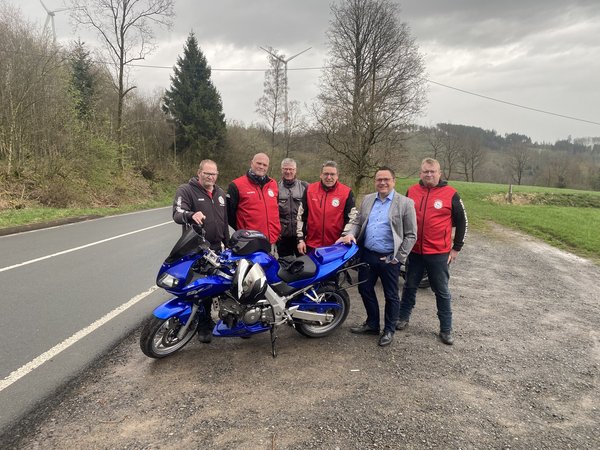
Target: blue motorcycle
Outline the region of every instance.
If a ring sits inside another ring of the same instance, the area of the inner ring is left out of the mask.
[[[139,344],[144,354],[153,358],[162,358],[178,351],[192,339],[201,320],[212,314],[203,306],[210,297],[219,318],[213,330],[214,337],[247,337],[270,330],[272,353],[276,357],[277,327],[283,324],[291,325],[301,334],[312,339],[329,335],[345,321],[350,305],[346,289],[352,286],[348,270],[357,268],[359,264],[352,264],[359,247],[354,244],[340,244],[319,248],[308,254],[291,260],[279,261],[270,254],[271,244],[261,232],[240,229],[232,235],[229,248],[218,255],[211,250],[199,227],[191,227],[182,235],[161,267],[157,277],[157,285],[175,296],[157,308],[143,326]]]

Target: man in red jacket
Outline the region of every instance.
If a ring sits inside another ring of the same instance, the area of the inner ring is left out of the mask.
[[[436,298],[437,312],[440,323],[440,339],[447,345],[453,345],[451,295],[448,287],[449,273],[449,264],[455,260],[463,246],[468,226],[468,222],[464,206],[457,191],[445,181],[441,180],[441,171],[439,161],[427,157],[421,164],[420,177],[421,181],[408,189],[407,196],[414,201],[417,220],[417,240],[408,258],[406,278],[402,294],[399,319],[395,329],[402,330],[408,326],[410,315],[415,304],[417,289],[425,270]],[[456,228],[453,239],[452,235],[452,227]]]
[[[333,161],[328,161],[323,164],[320,176],[320,181],[308,185],[304,193],[298,210],[297,223],[298,252],[304,254],[315,248],[334,244],[341,236],[345,226],[353,215],[357,214],[354,197],[350,188],[338,181],[337,164]]]
[[[263,153],[258,153],[253,157],[248,172],[230,183],[227,194],[227,212],[229,223],[235,230],[243,229],[261,231],[273,245],[279,237],[281,228],[279,216],[278,195],[278,186],[275,180],[267,176],[269,165],[269,157]]]

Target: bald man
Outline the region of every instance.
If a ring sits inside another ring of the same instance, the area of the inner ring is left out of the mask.
[[[279,237],[281,229],[279,216],[278,195],[278,183],[267,175],[269,164],[269,157],[263,153],[257,153],[250,163],[250,168],[246,174],[232,181],[228,187],[227,200],[227,208],[229,224],[236,230],[243,229],[260,231],[268,238],[271,244],[275,244]]]

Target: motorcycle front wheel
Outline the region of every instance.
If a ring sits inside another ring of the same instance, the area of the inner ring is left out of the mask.
[[[185,335],[180,340],[177,336],[181,328],[184,326],[177,317],[173,317],[166,319],[159,319],[153,316],[147,320],[143,327],[140,339],[140,346],[143,353],[147,356],[153,358],[162,358],[170,355],[176,352],[185,346],[193,337],[197,330],[199,319],[198,314],[196,314]]]
[[[303,335],[310,338],[317,338],[324,337],[330,334],[345,321],[348,315],[350,307],[350,302],[349,297],[346,291],[336,291],[335,287],[331,286],[323,286],[317,290],[317,294],[322,295],[322,302],[333,303],[337,303],[340,307],[331,309],[326,312],[334,315],[333,321],[328,323],[299,321],[295,323],[295,327],[298,332]]]

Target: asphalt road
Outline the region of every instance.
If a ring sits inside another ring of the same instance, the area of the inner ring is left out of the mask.
[[[0,237],[0,337],[0,434],[38,403],[59,390],[99,356],[111,349],[140,324],[156,305],[167,299],[167,294],[155,288],[155,277],[159,267],[180,234],[180,227],[171,221],[169,207],[98,219],[29,232]]]

